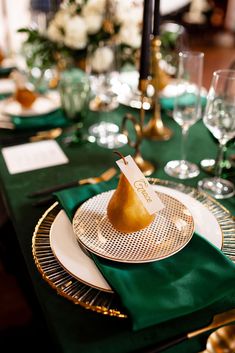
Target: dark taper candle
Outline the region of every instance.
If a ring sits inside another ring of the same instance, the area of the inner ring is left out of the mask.
[[[154,13],[153,30],[153,35],[155,36],[159,36],[160,32],[160,0],[155,0],[154,3]]]
[[[139,71],[140,75],[140,80],[147,79],[149,74],[150,58],[150,37],[152,29],[152,13],[153,11],[152,0],[145,0],[144,3],[143,15],[142,36],[141,48],[140,57],[140,67]]]

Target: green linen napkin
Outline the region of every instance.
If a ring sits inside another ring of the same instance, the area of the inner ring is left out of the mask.
[[[103,182],[96,184],[87,185],[70,188],[54,193],[60,203],[62,207],[66,212],[71,221],[75,212],[80,205],[87,200],[92,197],[99,194],[99,193],[111,190],[117,187],[118,180],[117,178],[113,178],[107,182]]]
[[[20,116],[11,116],[11,120],[17,130],[41,129],[48,129],[56,127],[63,127],[68,125],[68,121],[64,115],[61,109],[58,109],[48,114],[33,116],[22,117]]]
[[[13,94],[9,93],[1,93],[0,96],[0,100],[3,100],[11,96]]]
[[[160,97],[160,101],[161,109],[166,110],[173,110],[174,108],[174,97]],[[192,104],[193,100],[193,95],[182,95],[182,96],[179,101],[182,105],[188,105]],[[201,104],[202,108],[204,108],[206,104],[207,100],[205,96],[202,96],[201,99]]]
[[[9,75],[14,68],[15,70],[15,67],[11,66],[13,67],[0,67],[0,77],[5,77],[9,76]]]
[[[234,290],[235,276],[235,264],[231,261],[219,250],[201,236],[194,234],[193,238],[185,248],[173,256],[163,260],[144,264],[129,264],[113,262],[91,254],[96,264],[111,286],[120,297],[123,305],[127,310],[132,321],[133,330],[137,330],[192,313],[198,310],[208,306],[227,295]],[[102,192],[115,188],[117,183],[115,179],[109,182],[93,185],[78,187],[61,191],[55,194],[71,221],[78,206],[90,197]]]

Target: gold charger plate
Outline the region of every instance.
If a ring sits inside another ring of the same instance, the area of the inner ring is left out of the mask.
[[[61,265],[55,257],[51,249],[49,236],[51,226],[55,218],[61,209],[61,207],[58,202],[55,202],[42,216],[39,220],[34,232],[32,242],[32,252],[35,263],[44,280],[60,295],[68,299],[73,302],[93,311],[107,315],[123,318],[128,316],[119,301],[117,295],[99,290],[82,283],[68,273]],[[180,191],[192,197],[200,202],[208,208],[217,220],[221,228],[223,235],[223,241],[222,250],[225,255],[235,262],[235,222],[234,218],[228,210],[211,197],[205,193],[201,192],[194,188],[173,182],[165,181],[154,178],[147,179],[153,184],[169,187]]]
[[[194,230],[194,221],[190,212],[183,203],[173,197],[161,192],[156,192],[165,207],[157,213],[153,222],[147,227],[137,232],[128,233],[122,233],[113,228],[107,216],[107,208],[109,201],[115,191],[112,190],[95,196],[89,199],[80,206],[73,217],[73,230],[79,242],[89,251],[109,260],[127,263],[143,263],[150,262],[166,258],[176,253],[185,247],[192,237]]]

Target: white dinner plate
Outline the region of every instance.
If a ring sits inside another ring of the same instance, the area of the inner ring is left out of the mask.
[[[93,261],[79,245],[73,232],[72,225],[65,212],[61,210],[56,217],[50,229],[50,242],[51,248],[55,256],[62,266],[72,275],[80,281],[92,287],[106,291],[112,292],[111,288],[103,276],[98,269]],[[208,240],[213,244],[221,249],[223,238],[222,232],[219,224],[214,215],[210,212],[208,208],[192,197],[179,191],[163,186],[153,185],[154,189],[169,195],[177,199],[181,202],[188,208],[192,215],[195,223],[195,231]]]
[[[4,94],[13,93],[15,90],[15,84],[13,80],[11,79],[0,79],[0,94]]]
[[[122,72],[120,75],[120,79],[121,83],[118,87],[116,91],[119,103],[132,108],[139,109],[141,108],[141,94],[138,88],[138,84],[139,76],[138,72],[134,71],[128,72]],[[169,106],[172,108],[167,107],[167,109],[173,109],[173,99],[176,95],[177,90],[176,85],[176,79],[172,79],[163,90],[161,90],[159,94],[161,107],[165,109],[165,105]],[[147,110],[151,109],[153,93],[154,93],[153,88],[150,84],[147,89],[147,95],[143,104],[143,109]],[[201,94],[202,98],[207,96],[207,92],[206,88],[202,87]]]
[[[59,108],[60,106],[59,102],[53,99],[52,100],[50,96],[39,96],[35,101],[30,108],[25,108],[17,101],[12,98],[9,99],[5,101],[2,105],[2,112],[8,115],[15,116],[27,117],[43,115],[51,112]]]

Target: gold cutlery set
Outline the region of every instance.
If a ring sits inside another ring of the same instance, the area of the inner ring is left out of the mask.
[[[117,174],[117,170],[113,167],[114,168],[110,168],[98,176],[85,178],[84,179],[76,180],[69,182],[57,185],[52,186],[52,187],[33,192],[28,195],[29,197],[33,197],[50,195],[48,197],[38,200],[33,203],[33,206],[43,206],[48,204],[54,200],[53,196],[51,194],[54,192],[64,189],[81,185],[94,184],[105,181],[108,181]]]
[[[217,314],[213,316],[212,322],[208,325],[202,328],[188,333],[166,342],[158,346],[149,347],[149,348],[137,351],[136,353],[160,353],[173,346],[188,339],[190,339],[212,330],[214,329],[221,328],[214,332],[208,337],[207,346],[207,350],[200,353],[234,353],[235,349],[235,326],[224,326],[235,322],[235,309],[232,309],[223,313]],[[226,343],[226,351],[224,347]]]

